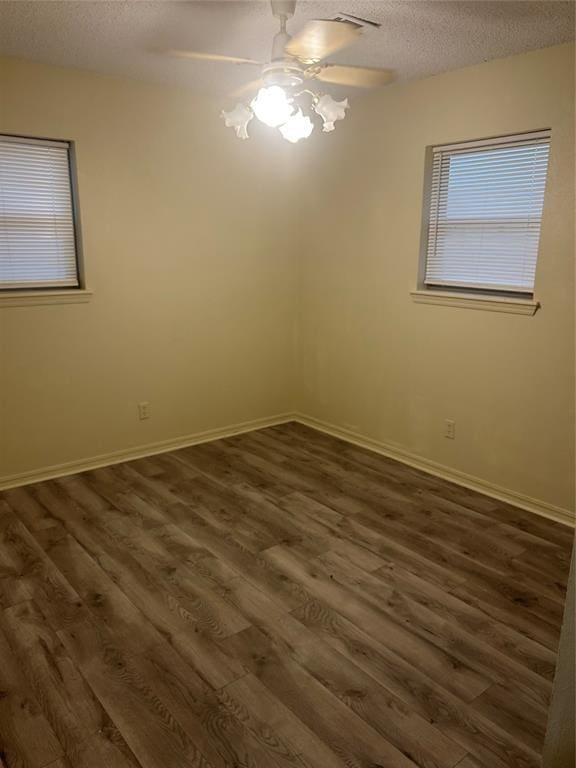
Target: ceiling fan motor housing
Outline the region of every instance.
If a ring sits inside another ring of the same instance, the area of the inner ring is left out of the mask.
[[[278,60],[264,66],[262,74],[262,80],[266,86],[279,86],[284,88],[299,87],[304,81],[301,68],[296,62],[292,63],[286,60]]]

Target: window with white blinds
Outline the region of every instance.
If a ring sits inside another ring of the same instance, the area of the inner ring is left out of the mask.
[[[428,233],[424,283],[431,288],[441,287],[533,294],[549,153],[550,132],[543,132],[434,148],[430,195]]]
[[[0,289],[54,288],[79,287],[75,223],[71,181],[70,148],[69,143],[0,136]]]

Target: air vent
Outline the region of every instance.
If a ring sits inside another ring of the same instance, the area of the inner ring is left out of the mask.
[[[332,20],[336,21],[345,22],[350,22],[360,27],[371,29],[377,29],[381,27],[380,23],[358,17],[350,14],[343,13],[339,13],[334,16]]]

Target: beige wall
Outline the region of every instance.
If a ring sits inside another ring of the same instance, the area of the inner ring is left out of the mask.
[[[199,104],[190,92],[8,59],[0,60],[0,132],[75,140],[87,281],[95,296],[88,304],[0,309],[0,394],[2,438],[1,477],[292,411],[293,339],[295,268],[288,221],[292,187],[284,142],[267,143],[265,132],[259,141],[239,142],[219,117],[220,104]],[[151,402],[152,419],[138,421],[136,402]]]
[[[220,101],[201,103],[186,91],[12,60],[0,61],[0,131],[76,140],[87,280],[95,295],[88,305],[0,309],[0,380],[3,447],[0,478],[295,410],[553,506],[573,509],[574,339],[573,46],[561,46],[363,95],[353,94],[351,113],[332,135],[315,134],[306,144],[291,146],[264,128],[255,140],[240,143],[219,121]],[[424,156],[426,145],[552,127],[552,149],[537,284],[542,310],[532,317],[413,304],[408,292],[415,287],[419,253]],[[135,410],[139,399],[152,403],[152,419],[140,423]],[[457,440],[443,438],[443,419],[456,419]]]
[[[412,83],[395,85],[355,100],[347,118],[331,136],[314,136],[306,147],[306,170],[302,207],[300,411],[313,417],[356,432],[513,491],[567,509],[573,509],[574,365],[574,48],[570,44],[501,60]],[[552,128],[551,156],[536,287],[543,308],[533,317],[414,304],[408,292],[415,288],[419,255],[425,147],[431,145],[541,129]],[[443,419],[456,419],[456,440],[443,438]]]

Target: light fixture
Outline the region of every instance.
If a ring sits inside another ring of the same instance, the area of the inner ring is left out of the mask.
[[[266,80],[268,84],[261,88],[249,104],[239,103],[230,111],[225,111],[221,113],[227,127],[233,127],[237,136],[242,139],[249,138],[247,127],[253,116],[269,127],[278,128],[282,136],[292,144],[310,136],[314,128],[314,124],[309,116],[305,114],[297,100],[306,94],[312,101],[311,108],[323,120],[323,132],[332,132],[335,128],[335,122],[344,118],[349,107],[348,100],[337,101],[329,94],[318,95],[307,88],[302,88],[302,83],[282,87],[274,83],[275,78]]]
[[[294,111],[294,106],[292,101],[283,89],[277,85],[261,88],[256,96],[251,103],[251,108],[258,119],[263,123],[270,127],[278,127],[284,124],[290,118]]]
[[[279,128],[280,132],[285,139],[292,143],[296,143],[301,139],[309,137],[315,127],[309,116],[304,115],[300,108],[298,112],[291,116],[288,121]]]

